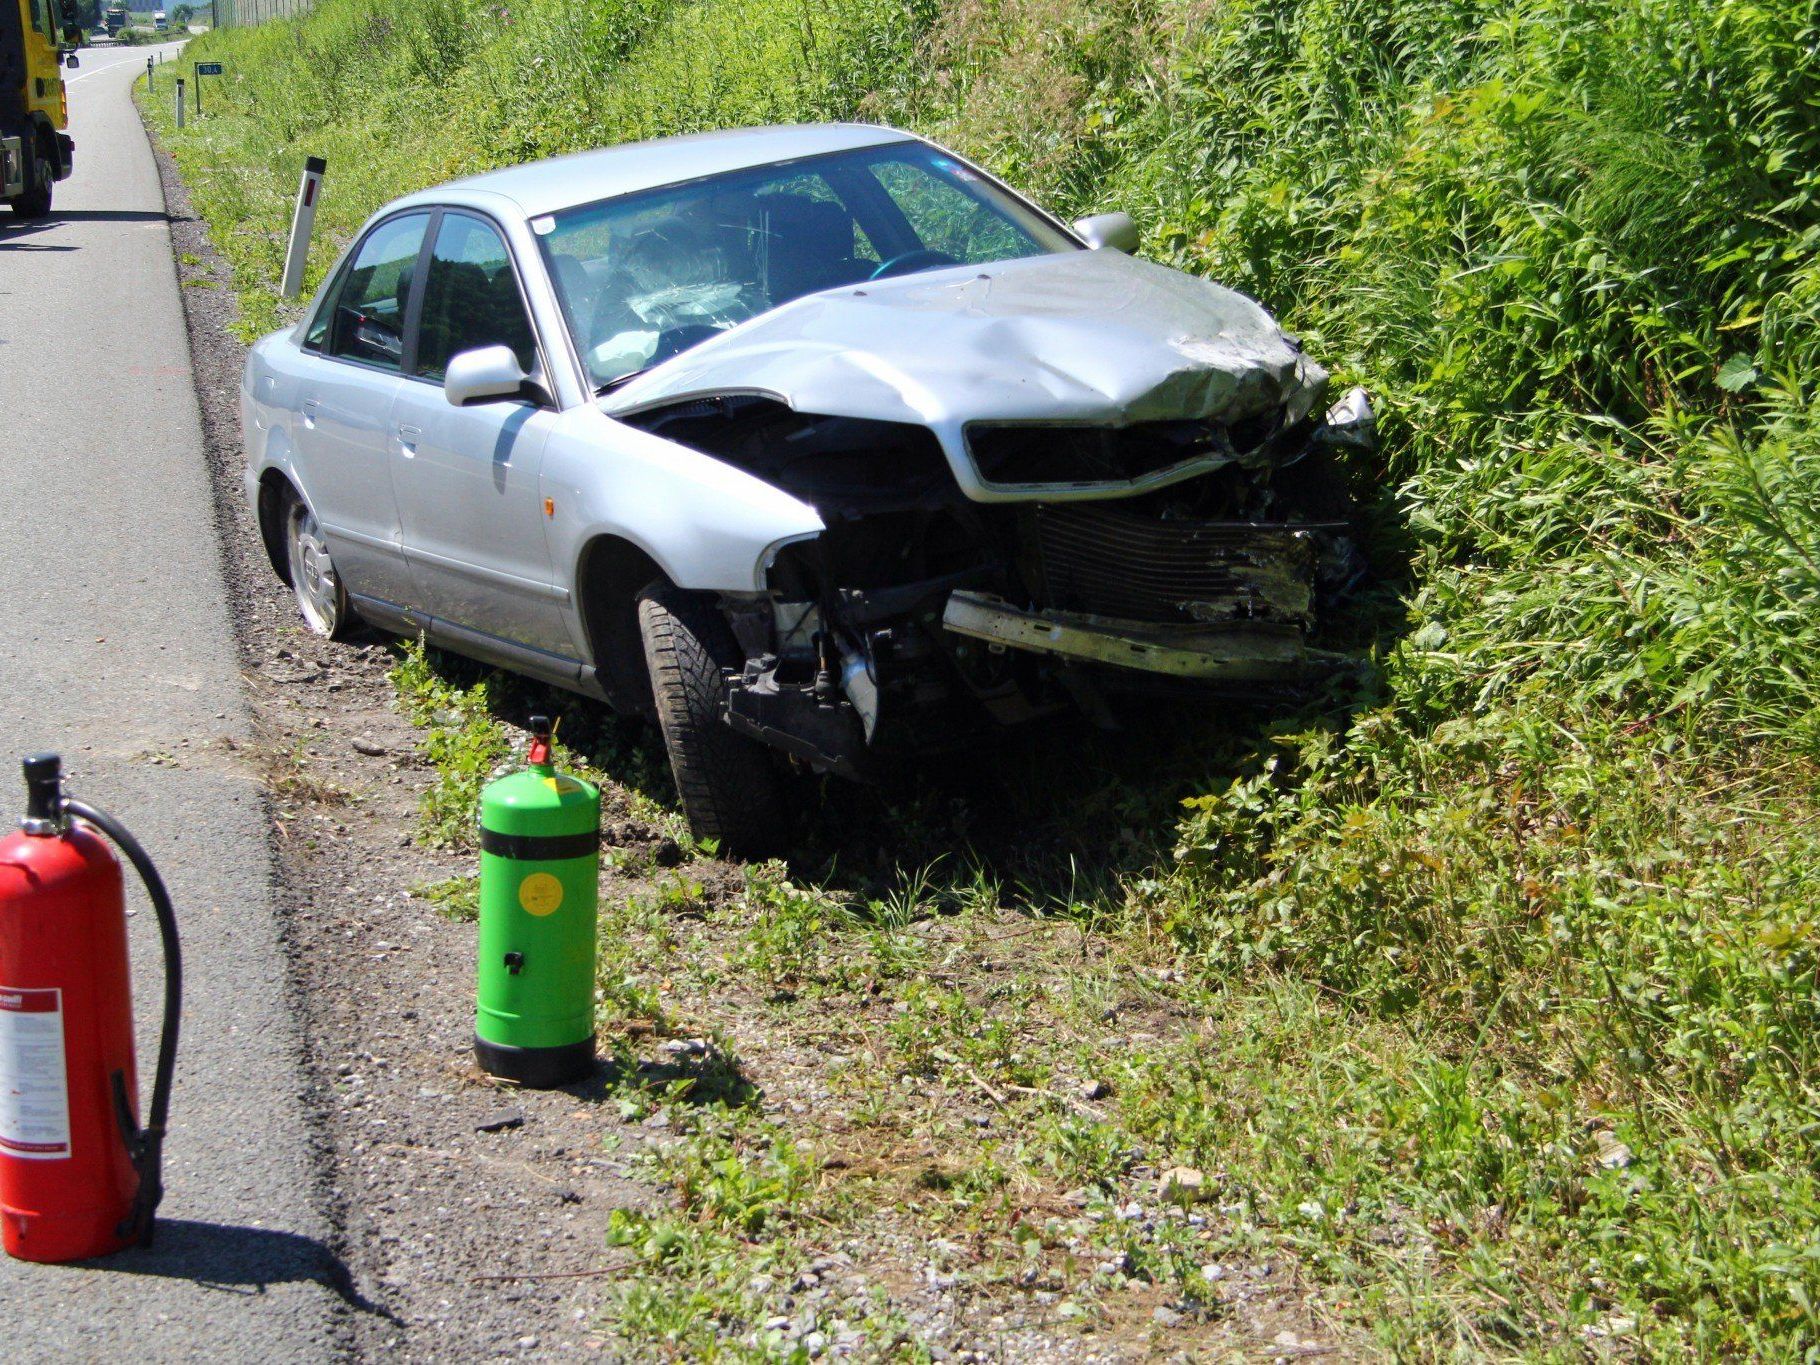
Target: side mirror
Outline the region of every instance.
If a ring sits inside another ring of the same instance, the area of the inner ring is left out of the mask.
[[[492,345],[461,352],[449,360],[443,385],[446,398],[450,404],[459,407],[476,403],[532,396],[527,387],[538,388],[532,378],[519,364],[511,349],[503,345]]]
[[[68,55],[65,64],[68,69],[75,69],[79,67],[79,61],[75,52],[71,51]]]
[[[1092,250],[1109,249],[1129,254],[1135,251],[1139,244],[1140,236],[1137,226],[1130,216],[1121,210],[1083,218],[1073,223],[1073,229]]]

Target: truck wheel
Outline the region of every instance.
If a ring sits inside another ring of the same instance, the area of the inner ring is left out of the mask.
[[[330,639],[344,638],[356,620],[314,514],[295,491],[286,489],[281,512],[290,583],[306,626],[315,634]]]
[[[717,839],[723,851],[756,858],[778,852],[786,841],[787,819],[780,780],[765,747],[731,729],[722,718],[726,673],[744,664],[730,628],[709,600],[660,581],[645,588],[637,597],[638,617],[657,713],[685,815],[696,837]]]
[[[34,151],[30,159],[29,177],[31,185],[25,192],[10,202],[13,213],[17,218],[29,220],[44,217],[51,211],[54,176],[53,167],[48,159]]]

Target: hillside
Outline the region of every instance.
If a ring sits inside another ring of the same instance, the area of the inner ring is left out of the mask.
[[[339,244],[384,199],[461,173],[621,140],[748,122],[856,118],[910,126],[979,159],[1065,216],[1124,207],[1144,228],[1144,253],[1251,292],[1379,406],[1385,448],[1359,482],[1377,491],[1375,557],[1387,585],[1359,636],[1375,665],[1364,694],[1208,730],[1141,779],[1134,763],[1022,800],[1030,838],[981,849],[921,810],[906,849],[953,845],[948,857],[859,884],[833,845],[825,869],[754,870],[736,906],[757,946],[727,971],[763,977],[788,950],[793,993],[836,1002],[858,987],[842,955],[875,952],[882,917],[993,908],[1079,923],[1171,1028],[1109,1056],[1092,1045],[1095,999],[1030,989],[985,996],[878,969],[900,1012],[876,1037],[891,1075],[1012,1098],[1013,1134],[928,1189],[822,1197],[778,1132],[700,1138],[701,1157],[773,1182],[757,1222],[714,1183],[682,1177],[674,1225],[738,1258],[791,1236],[794,1212],[861,1221],[880,1200],[1011,1261],[1052,1250],[1033,1213],[1080,1189],[1111,1209],[1174,1166],[1199,1170],[1213,1191],[1203,1222],[1094,1220],[1085,1244],[1172,1295],[1173,1311],[1218,1320],[1224,1289],[1202,1266],[1286,1259],[1344,1339],[1398,1353],[1796,1355],[1820,1340],[1820,836],[1813,791],[1820,746],[1820,14],[1815,5],[1654,0],[905,0],[497,0],[327,0],[302,20],[206,35],[185,56],[226,62],[200,123],[173,130],[163,87],[150,109],[234,273],[249,338],[291,315],[274,294],[291,194],[305,153],[330,162],[320,232]],[[701,1351],[767,1311],[670,1254],[676,1243],[643,1226],[625,1231],[645,1274],[602,1309],[627,1334]],[[504,735],[480,699],[408,660],[399,682],[432,727],[472,724],[496,751]],[[1039,1098],[1088,1067],[1106,1095],[1084,1109]],[[880,1132],[932,1139],[877,1095]],[[656,1017],[651,997],[615,988],[608,1012]],[[614,772],[612,743],[584,756]]]

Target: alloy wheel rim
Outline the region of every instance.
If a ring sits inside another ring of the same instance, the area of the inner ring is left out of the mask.
[[[338,623],[340,612],[340,591],[333,564],[315,518],[306,506],[298,505],[290,517],[289,554],[293,587],[306,624],[317,634],[330,636]]]

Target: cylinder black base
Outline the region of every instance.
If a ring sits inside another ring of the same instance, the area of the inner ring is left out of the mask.
[[[475,1054],[480,1067],[490,1075],[515,1082],[528,1088],[545,1089],[576,1083],[589,1077],[594,1069],[596,1052],[594,1036],[569,1045],[535,1048],[523,1048],[489,1042],[476,1034],[474,1042]]]

